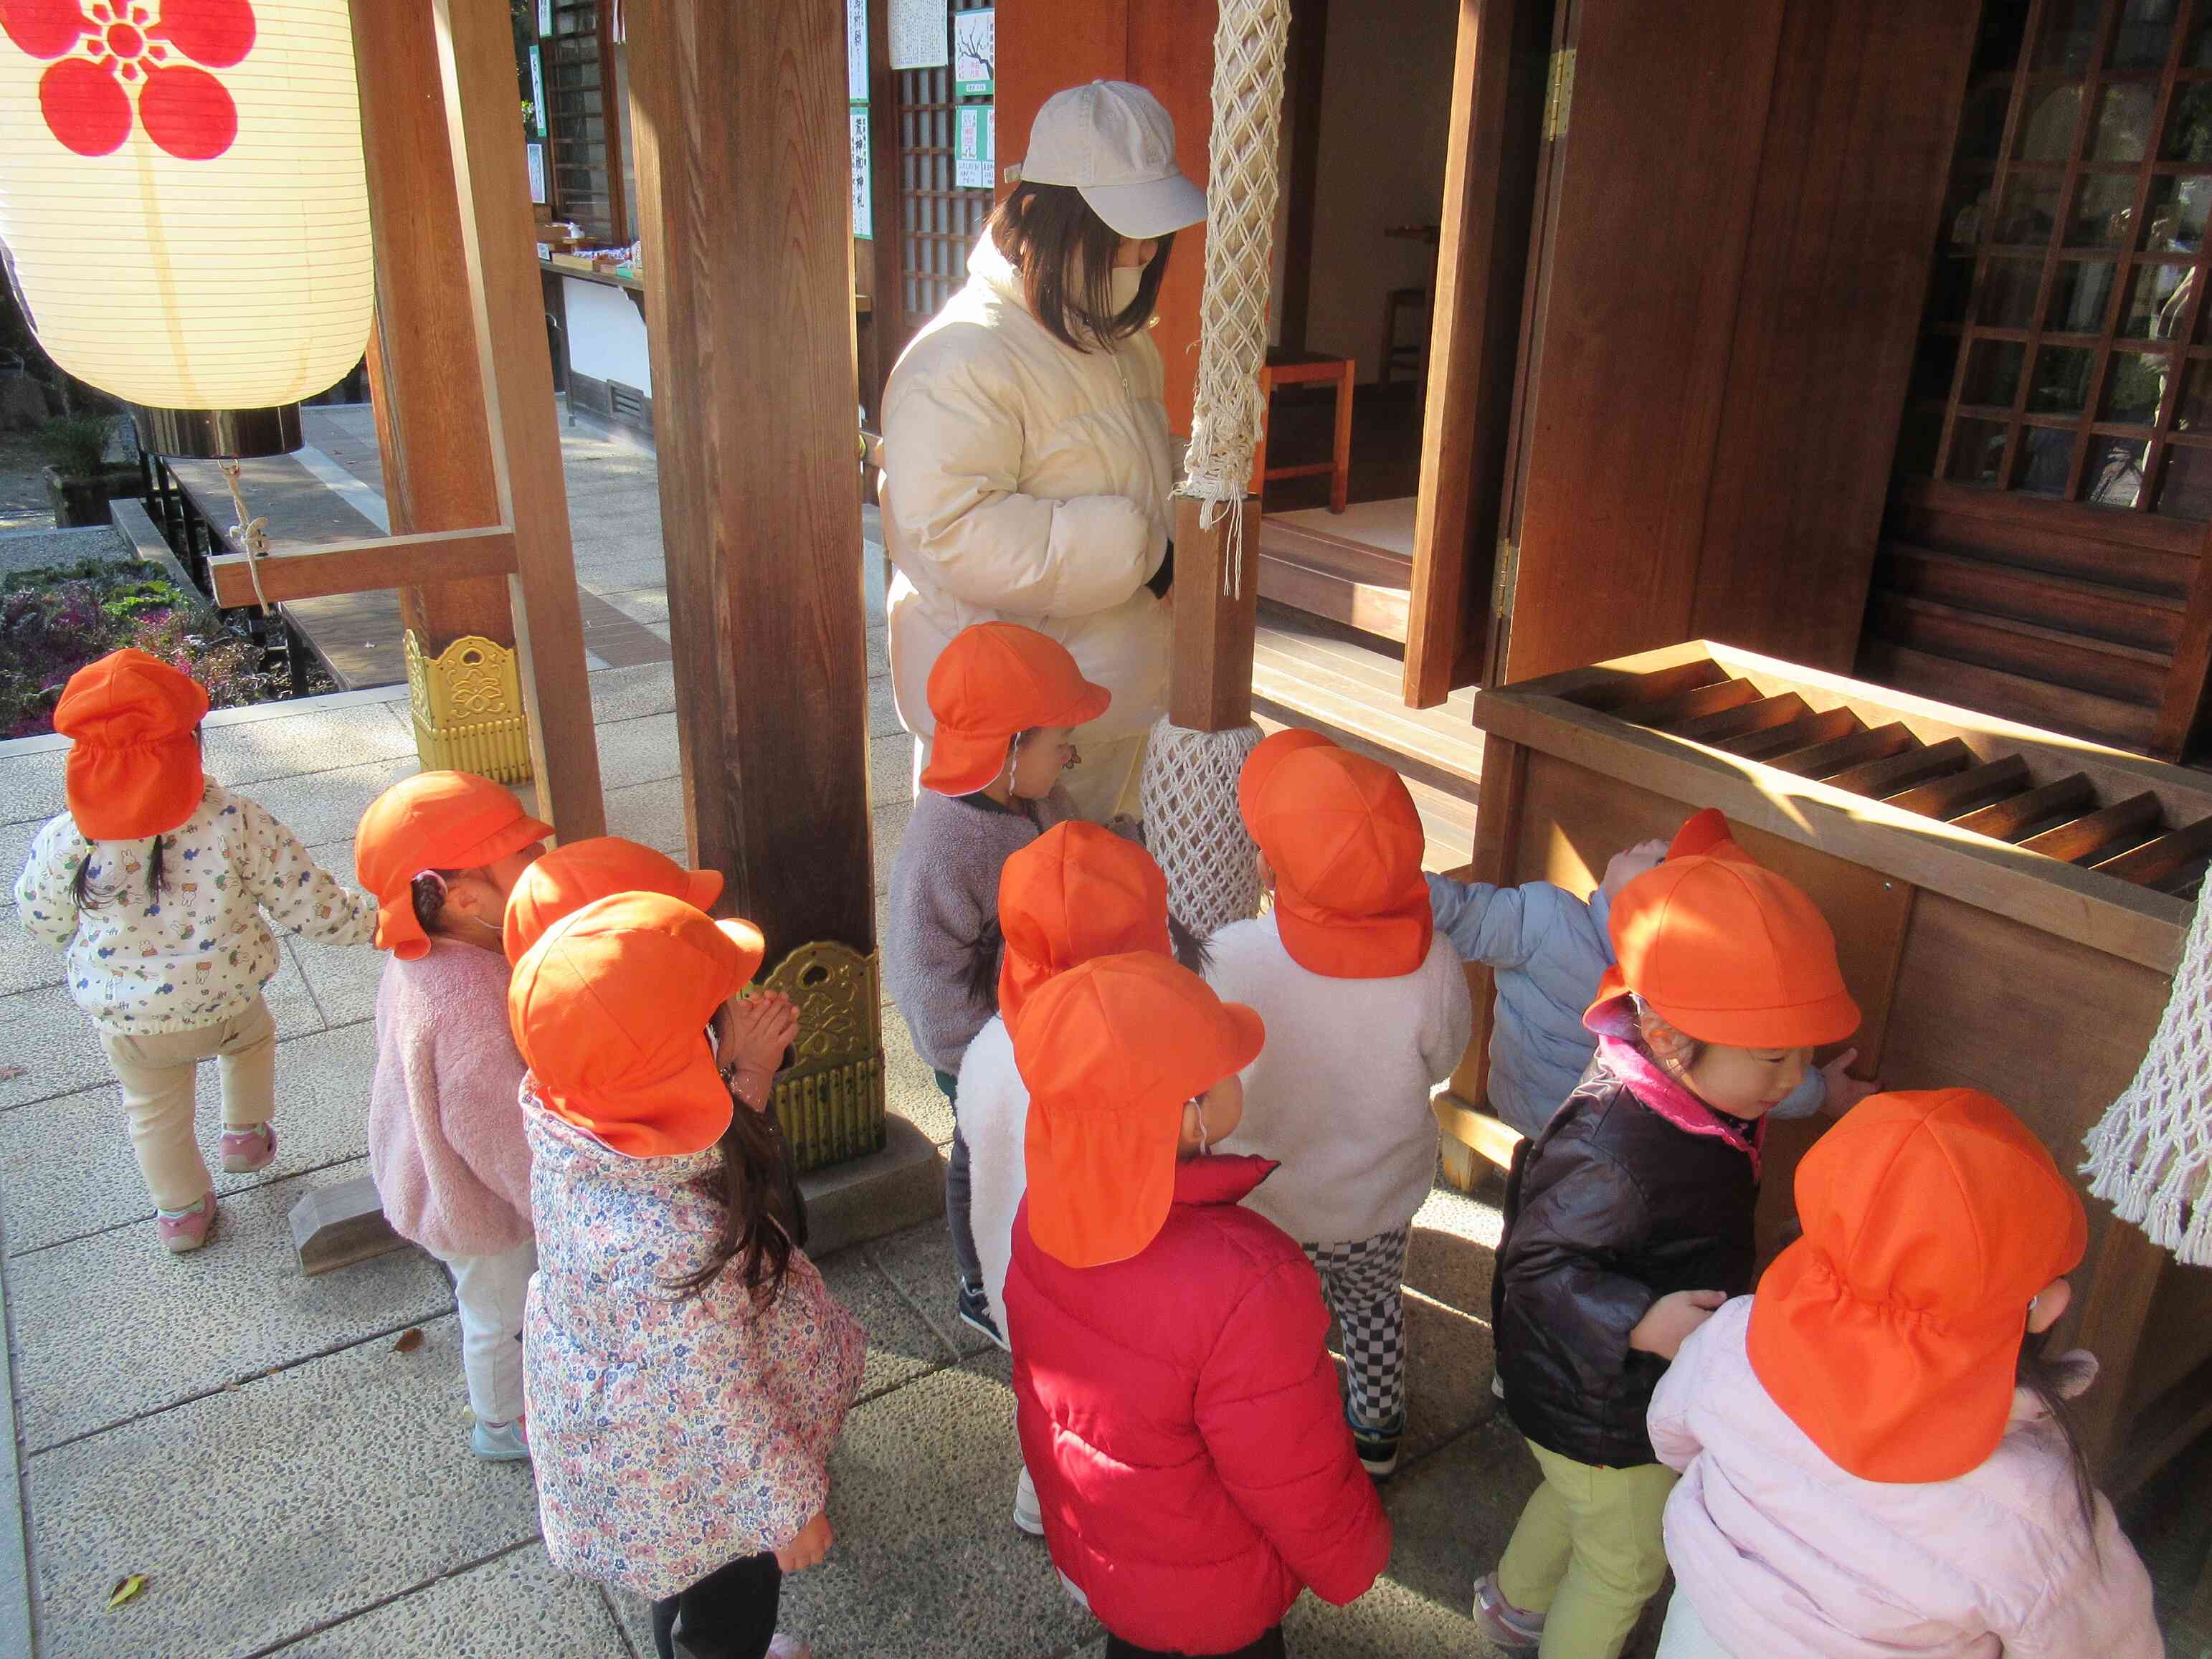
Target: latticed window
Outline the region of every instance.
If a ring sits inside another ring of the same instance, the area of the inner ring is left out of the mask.
[[[2182,520],[2212,519],[2212,309],[2205,307],[2208,214],[2212,214],[2212,0],[1990,0],[1972,69],[1897,466],[1900,474]]]
[[[899,255],[902,331],[909,331],[939,311],[966,280],[966,257],[994,204],[993,189],[962,188],[957,182],[957,125],[961,104],[990,105],[989,95],[962,99],[954,93],[954,70],[949,65],[896,72]],[[951,12],[987,9],[994,0],[952,0]]]

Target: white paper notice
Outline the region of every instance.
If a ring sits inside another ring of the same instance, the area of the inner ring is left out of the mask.
[[[994,161],[994,111],[990,106],[971,106],[958,109],[956,140],[956,187],[992,189]]]
[[[994,10],[983,9],[952,15],[952,57],[956,96],[990,96],[994,88]]]
[[[948,0],[889,0],[890,66],[895,70],[943,66],[950,62]]]
[[[866,102],[868,99],[867,0],[846,0],[846,29],[848,55],[848,100],[854,102]]]
[[[546,180],[543,143],[526,142],[531,198],[533,204],[544,204],[547,199]]]
[[[852,186],[853,234],[858,238],[872,238],[871,204],[872,191],[869,112],[866,105],[850,105],[849,108]]]

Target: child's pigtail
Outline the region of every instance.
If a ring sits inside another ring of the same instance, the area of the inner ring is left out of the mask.
[[[1170,911],[1168,916],[1168,931],[1174,958],[1179,965],[1191,972],[1203,975],[1212,961],[1209,941],[1188,927]]]
[[[434,870],[425,870],[416,873],[410,882],[410,896],[416,920],[426,935],[438,933],[437,919],[441,915],[448,892],[448,873]]]
[[[166,865],[167,836],[156,834],[152,840],[148,865],[148,896],[149,902],[155,901],[167,885]]]
[[[998,1010],[997,985],[1005,943],[1000,924],[995,915],[987,921],[981,933],[969,944],[957,980],[969,1002],[993,1013]]]

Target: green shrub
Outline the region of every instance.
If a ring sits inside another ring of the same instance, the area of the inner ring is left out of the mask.
[[[96,475],[102,470],[111,424],[106,417],[94,416],[70,416],[48,419],[33,434],[38,451],[66,478],[81,478]]]

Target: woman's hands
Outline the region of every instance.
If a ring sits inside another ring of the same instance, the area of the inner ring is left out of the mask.
[[[1729,1299],[1723,1291],[1705,1290],[1675,1291],[1657,1298],[1631,1332],[1628,1340],[1631,1349],[1649,1352],[1672,1362],[1683,1342]]]
[[[834,1543],[834,1533],[824,1510],[817,1513],[789,1543],[774,1552],[780,1569],[787,1574],[799,1571],[819,1564],[825,1558]]]
[[[739,1097],[756,1112],[766,1109],[769,1089],[785,1052],[798,1034],[799,1017],[795,1003],[781,993],[732,997],[716,1016],[719,1048],[722,1064]]]

